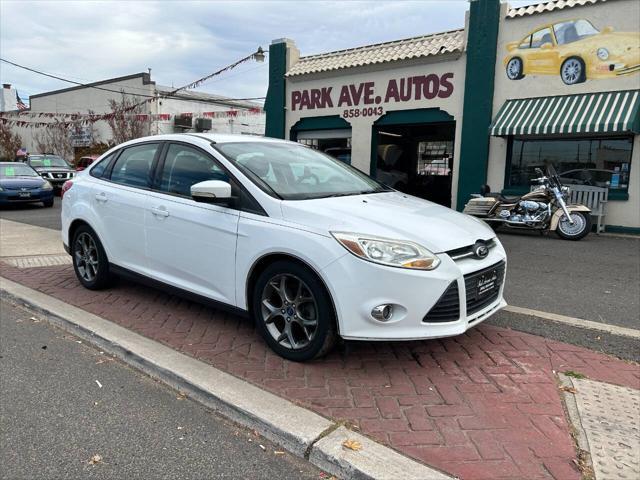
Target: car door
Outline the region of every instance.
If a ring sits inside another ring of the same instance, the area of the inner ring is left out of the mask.
[[[190,186],[205,180],[219,180],[230,181],[229,177],[218,162],[209,154],[189,144],[176,142],[168,144],[159,166],[153,191],[149,193],[145,217],[147,244],[146,251],[152,276],[163,282],[232,305],[236,305],[235,290],[235,261],[239,212],[236,208],[197,202],[190,197]]]
[[[558,53],[553,34],[550,27],[546,27],[533,33],[530,48],[527,52],[528,70],[531,74],[542,73],[559,73],[558,57]]]
[[[110,262],[133,271],[143,274],[148,272],[146,253],[146,238],[144,226],[145,210],[153,170],[161,149],[161,143],[154,142],[135,145],[124,149],[98,182],[94,183],[92,203],[102,225],[100,236],[108,252]]]

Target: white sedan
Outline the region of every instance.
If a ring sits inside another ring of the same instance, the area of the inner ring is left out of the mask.
[[[298,143],[257,137],[210,134],[173,134],[142,138],[114,147],[64,186],[62,208],[62,237],[80,282],[89,289],[106,288],[114,275],[134,277],[202,301],[251,316],[270,347],[283,357],[300,362],[326,354],[338,337],[356,340],[412,340],[451,336],[463,333],[505,306],[503,291],[506,266],[506,253],[492,230],[481,221],[427,201],[392,190],[342,162]]]

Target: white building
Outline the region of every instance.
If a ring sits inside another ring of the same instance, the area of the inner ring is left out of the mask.
[[[148,72],[130,75],[30,96],[30,111],[5,115],[11,122],[13,130],[20,134],[28,151],[37,152],[37,138],[45,132],[46,127],[43,123],[70,122],[89,118],[89,114],[101,115],[112,113],[111,102],[121,103],[123,97],[134,103],[150,99],[154,100],[142,104],[139,112],[127,114],[149,123],[149,134],[158,134],[180,132],[209,131],[227,133],[264,135],[265,117],[260,103],[246,101],[237,101],[221,96],[191,91],[181,91],[172,95],[173,88],[156,85]],[[77,126],[76,131],[85,135],[76,135],[74,147],[83,147],[90,143],[112,143],[112,132],[106,120],[98,120],[90,126]]]

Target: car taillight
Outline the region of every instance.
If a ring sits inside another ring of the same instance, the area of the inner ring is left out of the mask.
[[[65,192],[66,192],[72,187],[73,183],[73,181],[69,180],[63,184],[61,191],[61,200],[64,196]]]

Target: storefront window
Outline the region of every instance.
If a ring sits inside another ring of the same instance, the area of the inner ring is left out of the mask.
[[[506,188],[528,188],[531,180],[537,176],[535,169],[540,168],[544,170],[548,164],[552,164],[558,172],[564,184],[587,185],[610,188],[610,191],[626,192],[628,188],[632,154],[633,137],[565,139],[552,139],[536,140],[513,138],[511,141],[510,154],[507,160]]]

